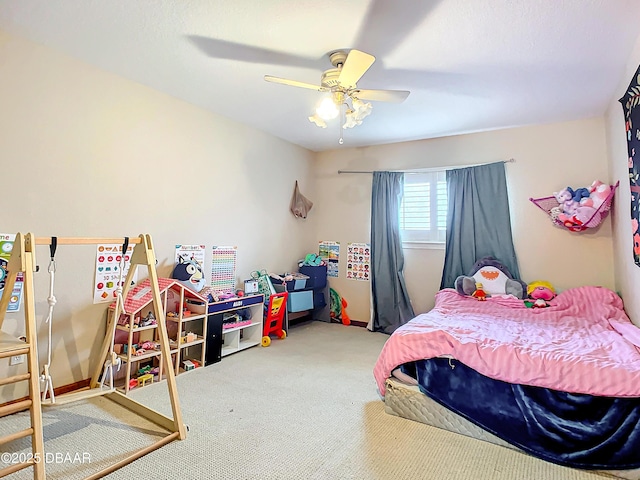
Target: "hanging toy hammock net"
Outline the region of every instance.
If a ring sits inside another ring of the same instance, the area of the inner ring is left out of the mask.
[[[601,205],[592,213],[590,217],[582,221],[573,216],[569,218],[558,218],[564,212],[561,205],[554,196],[536,198],[530,198],[529,200],[546,213],[555,226],[577,232],[582,231],[599,226],[607,216],[611,208],[615,192],[619,184],[619,180],[615,185],[611,185],[610,192]]]

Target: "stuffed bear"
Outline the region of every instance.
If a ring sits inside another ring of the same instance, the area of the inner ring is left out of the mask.
[[[468,276],[459,276],[455,282],[455,288],[460,295],[471,296],[476,292],[478,283],[482,285],[482,289],[486,296],[511,294],[520,299],[526,298],[527,285],[518,279],[514,279],[506,267],[500,262],[493,257],[487,256],[477,261],[472,268]]]
[[[569,188],[556,192],[554,192],[554,196],[556,200],[564,210],[566,206],[570,205],[573,200],[573,195]]]

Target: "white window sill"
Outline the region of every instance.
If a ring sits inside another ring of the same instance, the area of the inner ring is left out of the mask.
[[[412,241],[402,241],[402,249],[426,249],[445,250],[445,243],[441,242]]]

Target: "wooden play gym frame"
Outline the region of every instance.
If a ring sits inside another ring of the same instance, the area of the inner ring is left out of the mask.
[[[0,446],[16,439],[31,436],[33,457],[29,461],[8,466],[0,470],[0,478],[30,466],[34,467],[34,480],[45,480],[45,459],[39,378],[39,373],[33,275],[36,270],[35,245],[51,245],[53,237],[35,237],[30,233],[17,233],[15,238],[12,253],[7,266],[7,276],[3,293],[0,302],[0,359],[25,354],[27,358],[27,373],[4,378],[0,377],[0,386],[23,381],[29,381],[29,398],[0,407],[0,418],[26,409],[30,410],[30,427],[0,438]],[[54,242],[61,245],[134,244],[130,267],[123,288],[122,297],[126,298],[137,266],[143,265],[147,267],[154,303],[154,313],[158,324],[162,357],[172,410],[173,419],[161,414],[113,389],[100,388],[100,374],[109,354],[118,315],[110,316],[105,337],[100,352],[100,356],[92,375],[89,389],[56,396],[56,405],[98,396],[104,396],[140,416],[164,428],[170,433],[151,445],[136,451],[121,460],[86,478],[85,480],[98,479],[177,439],[182,440],[186,438],[187,427],[183,424],[171,356],[156,267],[156,259],[150,234],[142,234],[131,239],[122,238],[57,237]],[[22,341],[2,332],[2,326],[19,271],[24,273],[24,315],[26,342]]]

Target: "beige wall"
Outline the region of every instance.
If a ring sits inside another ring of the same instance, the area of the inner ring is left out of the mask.
[[[522,278],[526,283],[540,278],[548,280],[560,290],[583,285],[602,285],[614,289],[612,241],[610,219],[597,232],[577,234],[554,227],[542,211],[530,202],[528,198],[546,196],[568,185],[575,187],[588,186],[596,179],[609,181],[603,119],[590,119],[580,121],[512,129],[371,147],[336,150],[319,154],[315,167],[317,199],[318,240],[338,240],[345,249],[347,242],[369,242],[371,174],[337,174],[338,170],[359,170],[404,169],[469,165],[513,158],[517,161],[506,165],[514,241]],[[405,273],[409,292],[416,313],[432,309],[435,294],[439,288],[445,250],[405,249]],[[346,280],[345,263],[341,261],[339,277],[330,279],[330,285],[346,298],[349,304],[348,312],[353,319],[369,321],[369,283]]]
[[[615,278],[617,286],[623,298],[627,313],[635,324],[640,326],[640,297],[637,292],[640,285],[640,269],[633,261],[633,237],[631,227],[628,159],[624,116],[622,106],[618,101],[624,94],[640,62],[640,37],[639,37],[620,82],[611,101],[605,117],[610,175],[613,181],[620,181],[620,187],[617,192],[612,217],[614,248]]]
[[[299,180],[303,193],[315,201],[311,172],[312,152],[207,112],[143,86],[102,71],[55,52],[0,32],[0,155],[2,159],[3,210],[0,232],[30,231],[39,236],[120,236],[150,233],[154,241],[161,277],[170,275],[175,243],[238,246],[238,279],[246,278],[253,269],[264,268],[274,271],[292,270],[313,243],[314,210],[306,221],[295,219],[288,209],[295,179]],[[92,288],[95,263],[95,247],[59,247],[57,260],[53,374],[56,387],[89,377],[89,355],[95,353],[104,331],[104,305],[92,305]],[[48,248],[38,247],[40,273],[35,276],[41,359],[45,359],[45,332],[42,321],[46,313]],[[3,329],[13,334],[23,334],[21,316],[8,315]],[[16,394],[11,386],[0,390],[0,403]],[[19,371],[5,360],[0,365],[0,373]]]

